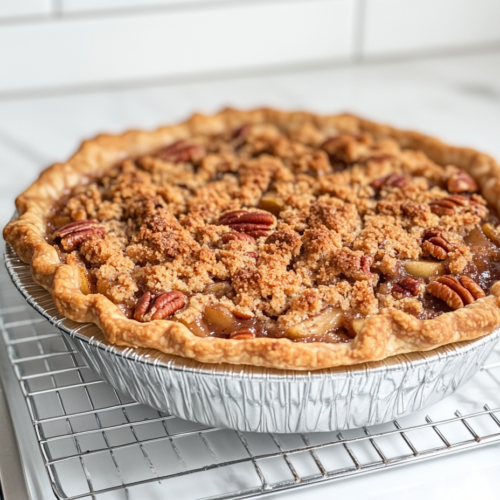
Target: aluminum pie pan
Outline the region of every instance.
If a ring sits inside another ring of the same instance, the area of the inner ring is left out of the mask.
[[[11,246],[7,244],[5,255],[6,266],[13,283],[31,306],[60,330],[74,349],[80,353],[90,368],[118,391],[154,408],[178,417],[210,426],[231,428],[242,431],[287,433],[304,432],[324,432],[380,424],[422,409],[439,401],[451,394],[476,373],[500,338],[500,328],[479,339],[451,344],[429,351],[399,355],[377,362],[306,372],[227,364],[207,364],[145,348],[129,348],[110,344],[97,326],[91,323],[77,323],[62,316],[57,310],[50,294],[32,280],[29,266],[18,258]]]

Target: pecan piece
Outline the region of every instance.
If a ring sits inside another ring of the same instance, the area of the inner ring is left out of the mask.
[[[238,148],[242,146],[246,141],[251,129],[251,124],[246,124],[232,131],[231,136],[232,144],[234,148]]]
[[[448,215],[454,215],[456,207],[462,207],[470,205],[475,203],[468,198],[464,196],[460,195],[452,195],[438,200],[431,201],[429,204],[431,211],[435,214],[439,216]]]
[[[255,334],[252,330],[248,329],[242,329],[231,333],[229,338],[233,340],[250,340],[255,338]]]
[[[233,232],[231,233],[227,233],[223,235],[222,235],[221,239],[223,243],[228,243],[229,241],[233,241],[237,240],[246,242],[250,243],[254,243],[255,239],[251,236],[249,234],[237,232]]]
[[[393,288],[393,294],[398,298],[414,296],[418,296],[421,286],[422,286],[422,282],[416,279],[408,277],[396,283]]]
[[[255,238],[263,236],[268,236],[275,222],[275,217],[271,214],[267,212],[255,212],[244,210],[235,210],[224,213],[217,224],[220,225],[225,225],[229,227],[234,231],[247,234]]]
[[[319,147],[327,153],[330,163],[335,171],[338,170],[342,170],[351,164],[361,160],[365,157],[368,152],[368,148],[371,142],[371,137],[367,134],[361,134],[357,136],[348,134],[342,134],[328,139]]]
[[[447,258],[448,253],[456,248],[448,239],[447,231],[442,228],[436,227],[425,230],[422,236],[423,241],[422,246],[425,255],[431,256],[439,260],[443,260]]]
[[[159,151],[156,156],[162,160],[175,163],[184,162],[195,162],[201,160],[205,155],[205,150],[203,146],[194,144],[184,140],[180,140]]]
[[[247,257],[257,260],[258,260],[259,256],[259,254],[255,252],[249,252],[245,254]]]
[[[246,320],[252,318],[252,315],[241,311],[235,310],[233,310],[232,315],[238,319]]]
[[[427,291],[437,298],[444,301],[450,308],[455,310],[470,304],[479,298],[484,297],[484,292],[471,278],[464,276],[460,277],[460,281],[453,276],[447,275],[439,278],[428,285]]]
[[[141,322],[167,318],[186,305],[186,297],[182,292],[176,291],[170,291],[172,292],[161,293],[154,295],[147,291],[137,302],[134,313],[134,319]]]
[[[374,261],[374,257],[371,255],[365,255],[361,257],[360,262],[360,267],[362,272],[367,276],[373,276],[373,274],[370,269],[370,268]]]
[[[469,174],[462,170],[458,170],[458,171],[451,175],[447,182],[447,190],[451,193],[457,193],[474,192],[478,191],[478,186],[476,182]]]
[[[382,177],[376,179],[369,184],[375,189],[380,189],[384,186],[401,188],[405,186],[409,181],[407,177],[403,175],[396,173],[392,173]]]
[[[92,236],[103,237],[107,230],[96,220],[82,220],[69,223],[55,231],[52,236],[53,241],[59,240],[61,248],[65,251],[70,252],[76,249],[87,239]]]

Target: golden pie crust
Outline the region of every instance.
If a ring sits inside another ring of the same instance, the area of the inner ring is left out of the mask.
[[[311,370],[378,360],[397,354],[429,350],[448,343],[478,338],[492,332],[500,322],[500,282],[492,286],[489,295],[453,312],[446,313],[432,319],[420,320],[400,310],[388,308],[367,319],[353,341],[348,343],[293,342],[285,338],[262,338],[234,341],[221,338],[196,336],[183,324],[165,319],[142,323],[127,318],[116,305],[103,295],[97,293],[85,295],[80,291],[80,272],[77,265],[62,263],[55,248],[46,241],[47,218],[56,203],[72,189],[100,177],[111,167],[129,157],[134,158],[197,134],[218,134],[247,124],[270,123],[285,129],[310,123],[342,133],[353,134],[369,133],[376,139],[391,138],[402,147],[421,151],[439,165],[452,164],[469,173],[476,181],[485,200],[500,213],[500,167],[493,158],[474,150],[450,146],[434,138],[413,132],[402,131],[349,115],[320,116],[302,112],[283,112],[271,109],[260,109],[247,112],[228,109],[212,116],[196,115],[180,125],[162,127],[154,132],[130,131],[118,136],[102,135],[85,142],[69,161],[51,166],[16,200],[19,217],[8,224],[4,231],[4,239],[11,244],[21,259],[30,265],[34,280],[51,292],[58,310],[65,316],[77,322],[93,322],[103,331],[109,342],[119,345],[152,348],[168,353],[208,363],[232,363],[298,370]]]

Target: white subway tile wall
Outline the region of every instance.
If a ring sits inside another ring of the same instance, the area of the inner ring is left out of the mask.
[[[0,91],[15,91],[54,86],[72,86],[99,83],[120,83],[128,79],[142,79],[239,70],[249,68],[270,67],[316,61],[348,60],[351,56],[354,19],[354,3],[350,0],[315,0],[306,2],[235,3],[228,7],[220,5],[204,8],[171,11],[167,10],[123,15],[94,17],[71,17],[45,22],[5,25],[0,27],[0,65],[3,70],[0,77]]]
[[[500,0],[164,0],[0,0],[0,98],[43,90],[55,91],[66,88],[97,86],[104,84],[119,85],[177,78],[202,78],[208,75],[260,69],[278,69],[293,66],[343,63],[410,54],[432,52],[472,46],[500,45]]]
[[[363,52],[367,57],[390,54],[401,54],[470,45],[496,42],[500,41],[500,0],[494,0],[378,0],[366,0],[363,35]]]
[[[212,0],[128,0],[60,0],[60,11],[67,13],[86,12],[136,8],[137,9],[148,7],[154,7],[178,5],[194,4],[201,5],[215,2]],[[224,2],[240,2],[243,0],[218,0]]]

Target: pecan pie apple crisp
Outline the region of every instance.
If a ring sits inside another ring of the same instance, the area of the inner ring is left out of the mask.
[[[346,115],[329,117],[264,110],[245,112],[228,110],[212,117],[196,116],[184,124],[151,132],[131,132],[118,137],[102,136],[87,142],[67,164],[53,166],[17,201],[21,216],[6,228],[5,237],[32,266],[34,278],[52,292],[58,308],[71,319],[97,322],[109,340],[121,345],[144,346],[208,362],[228,362],[298,369],[313,369],[379,359],[398,353],[430,349],[446,343],[478,337],[492,331],[500,321],[496,282],[500,279],[500,229],[496,211],[500,173],[495,160],[474,151],[452,147],[412,132],[403,132]]]

